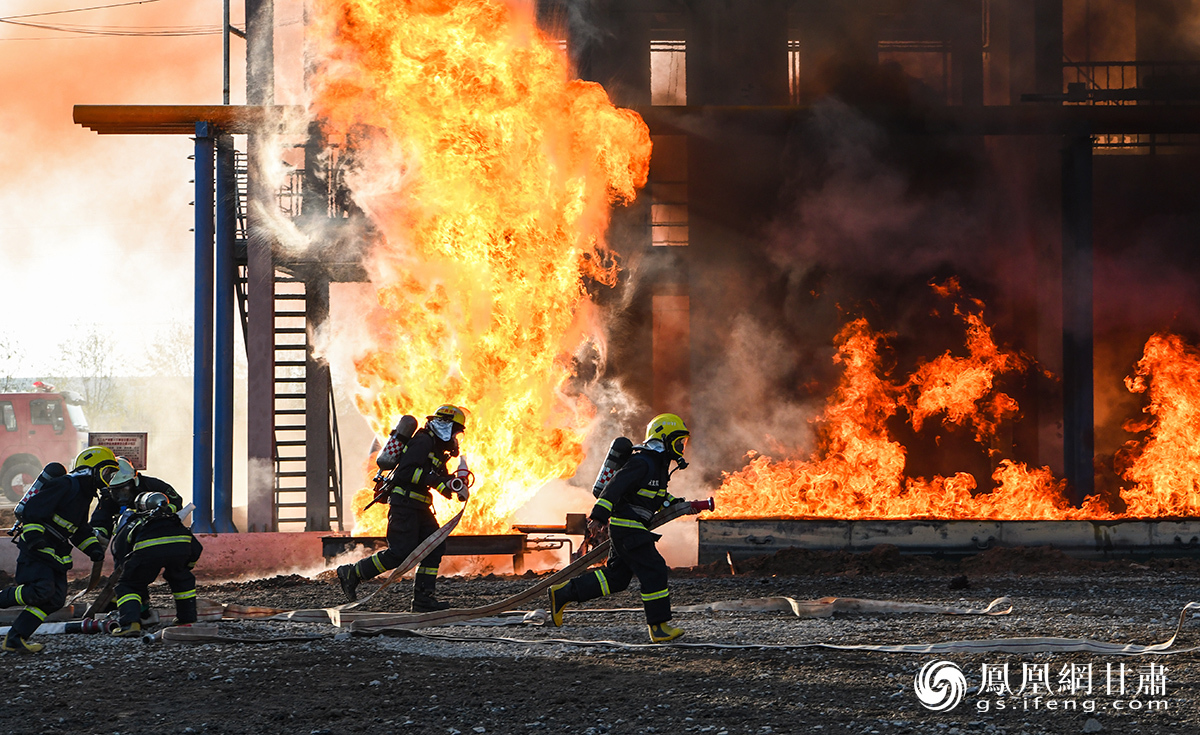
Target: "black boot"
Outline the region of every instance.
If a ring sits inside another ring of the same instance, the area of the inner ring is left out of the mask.
[[[172,625],[190,625],[196,622],[198,618],[197,609],[197,603],[195,598],[190,598],[176,601],[176,615],[172,622]]]
[[[450,603],[438,600],[434,595],[432,590],[420,588],[415,588],[411,610],[415,613],[422,613],[446,610],[450,608]]]
[[[359,583],[359,576],[355,565],[342,565],[337,568],[337,576],[343,591],[348,601],[353,602],[357,600],[356,589]]]

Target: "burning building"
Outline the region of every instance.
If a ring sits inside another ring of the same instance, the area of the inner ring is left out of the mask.
[[[540,485],[557,478],[592,478],[610,437],[668,409],[689,419],[698,469],[685,481],[693,494],[715,493],[721,518],[1074,520],[1195,516],[1200,459],[1195,408],[1200,304],[1193,288],[1200,196],[1190,182],[1200,137],[1200,61],[1190,4],[1168,0],[957,3],[934,0],[704,2],[381,2],[321,0],[309,18],[309,135],[292,172],[287,217],[261,189],[248,229],[251,456],[270,480],[251,483],[250,528],[327,530],[365,480],[368,456],[333,462],[327,335],[363,335],[354,357],[357,406],[380,435],[400,416],[454,400],[474,410],[467,447],[483,484],[465,530],[502,533]],[[330,322],[330,282],[368,281],[370,302],[352,312],[355,330]],[[292,357],[277,336],[298,335]]]

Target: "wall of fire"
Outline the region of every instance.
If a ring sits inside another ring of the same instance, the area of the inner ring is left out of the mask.
[[[602,83],[617,104],[640,110],[651,126],[655,149],[647,192],[614,218],[610,239],[626,263],[621,289],[594,293],[611,312],[609,369],[653,411],[677,410],[710,435],[747,423],[771,423],[785,407],[819,402],[836,380],[832,339],[844,321],[864,314],[876,329],[892,333],[890,362],[898,368],[962,344],[961,326],[930,315],[945,310],[928,284],[957,277],[968,295],[982,300],[998,339],[1036,358],[1038,366],[1004,387],[1020,402],[1023,418],[996,438],[1005,456],[1063,471],[1060,137],[919,136],[888,128],[886,113],[900,109],[915,115],[940,106],[1020,105],[1023,94],[1061,95],[1073,81],[1098,89],[1169,88],[1155,104],[1194,104],[1200,76],[1193,3],[1186,0],[889,0],[859,1],[603,0],[573,4],[542,0],[538,15],[545,29],[563,39],[582,77]],[[1200,332],[1200,304],[1193,293],[1200,231],[1200,190],[1192,184],[1198,160],[1194,136],[1103,136],[1095,140],[1096,456],[1108,458],[1127,437],[1120,425],[1137,407],[1121,384],[1151,333],[1170,328],[1194,339]],[[910,476],[963,469],[986,478],[993,460],[965,436],[920,436],[896,427],[909,452]],[[717,468],[737,468],[745,445],[714,443]],[[800,105],[812,113],[782,125],[778,108]],[[682,106],[688,113],[663,126],[661,113]],[[1116,480],[1110,467],[1100,466],[1099,487]]]

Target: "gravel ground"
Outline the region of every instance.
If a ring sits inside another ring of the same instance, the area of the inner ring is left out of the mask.
[[[314,636],[309,642],[267,643],[149,644],[97,635],[39,636],[48,649],[37,656],[7,654],[0,658],[0,677],[7,699],[0,713],[0,731],[16,733],[587,733],[945,733],[1200,733],[1196,654],[1149,658],[1072,654],[925,655],[848,652],[820,648],[741,650],[663,646],[629,649],[544,643],[548,638],[644,643],[645,627],[640,612],[605,612],[600,608],[637,607],[636,589],[568,610],[566,626],[445,627],[427,633],[509,637],[526,642],[452,642],[419,637],[353,637],[331,626],[270,621],[221,622],[221,632],[239,637]],[[1078,563],[1044,551],[991,552],[959,562],[899,557],[886,551],[871,555],[784,553],[740,564],[737,577],[724,568],[677,570],[670,587],[677,605],[772,596],[808,599],[835,596],[982,607],[998,596],[1011,596],[1015,609],[1009,616],[849,615],[806,621],[784,613],[679,613],[674,622],[687,630],[684,641],[722,643],[908,643],[1025,636],[1062,636],[1118,642],[1158,643],[1172,636],[1181,609],[1195,594],[1196,561]],[[237,583],[201,584],[200,595],[222,602],[289,608],[324,607],[341,602],[331,571],[312,579],[296,576]],[[967,679],[964,701],[945,713],[927,710],[914,694],[914,677],[922,666],[943,657],[960,667]],[[514,595],[538,580],[527,576],[454,577],[441,581],[439,593],[462,608]],[[1014,691],[1040,671],[1048,672],[1053,693],[1033,696],[977,692],[983,668],[1008,666],[1008,683]],[[1060,691],[1059,673],[1072,667],[1092,673],[1092,693]],[[410,583],[400,583],[371,602],[372,610],[405,609]],[[1190,616],[1178,648],[1200,644]],[[1166,694],[1135,694],[1139,683],[1158,683]],[[1126,692],[1107,691],[1124,663]],[[154,587],[155,605],[170,606],[166,587]]]

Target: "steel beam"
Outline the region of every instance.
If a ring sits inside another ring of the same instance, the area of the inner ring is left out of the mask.
[[[305,382],[305,443],[306,531],[330,531],[330,374],[328,362],[317,357],[310,337],[306,351]],[[307,281],[305,285],[305,306],[307,325],[311,334],[327,320],[329,311],[329,281],[323,278]]]
[[[863,115],[895,135],[1070,135],[1085,127],[1095,134],[1175,134],[1200,133],[1200,105],[1137,105],[1125,106],[1103,105],[1077,105],[1067,106],[1027,103],[1022,105],[969,107],[953,106],[916,111],[883,107],[863,110]],[[812,115],[812,108],[792,106],[766,107],[712,106],[643,107],[635,108],[649,126],[652,135],[686,135],[702,126],[735,125],[762,135],[785,135]]]
[[[236,264],[234,258],[236,187],[233,138],[226,133],[216,137],[216,243],[215,266],[215,358],[213,448],[214,467],[213,486],[214,503],[213,510],[215,531],[219,533],[237,533],[232,517],[233,495],[232,456],[233,452],[234,384],[234,317]]]
[[[277,106],[269,104],[250,105],[75,105],[73,109],[73,122],[102,134],[168,134],[191,135],[196,121],[203,120],[226,133],[241,134],[256,132],[289,132],[302,135],[307,124],[305,110],[299,106]]]
[[[1078,506],[1094,491],[1094,462],[1093,249],[1092,226],[1093,204],[1093,167],[1091,134],[1085,129],[1065,139],[1062,155],[1063,389],[1064,470],[1073,502]]]
[[[275,294],[274,238],[261,213],[274,206],[274,194],[263,166],[263,158],[274,154],[265,135],[270,130],[258,127],[248,131],[247,288],[248,302],[247,354],[248,366],[247,441],[248,493],[247,522],[249,531],[277,531],[275,488],[274,386]],[[247,0],[245,4],[246,30],[246,99],[248,104],[266,109],[285,109],[274,107],[273,3],[269,0]],[[304,113],[284,116],[299,125],[293,132],[303,136],[308,126]]]
[[[195,122],[195,188],[194,211],[195,260],[193,430],[193,476],[192,501],[194,505],[192,530],[199,533],[212,532],[213,388],[213,316],[214,184],[214,128],[209,122]]]

